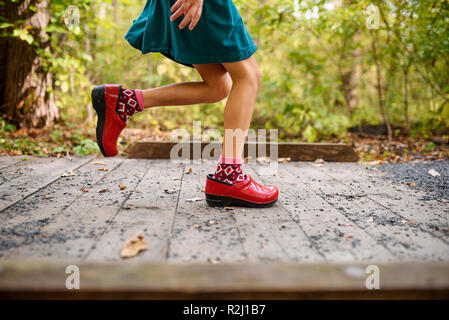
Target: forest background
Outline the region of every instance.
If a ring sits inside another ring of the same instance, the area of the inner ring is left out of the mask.
[[[365,160],[407,161],[413,159],[448,159],[449,115],[449,2],[445,0],[378,1],[260,0],[234,0],[251,35],[259,48],[256,54],[263,75],[251,128],[278,129],[280,141],[313,142],[341,142],[353,144]],[[98,153],[95,138],[96,117],[90,101],[90,92],[95,85],[106,83],[120,83],[127,88],[151,88],[176,82],[201,80],[194,69],[177,64],[157,53],[143,55],[127,43],[123,36],[142,11],[145,0],[23,0],[2,0],[0,6],[0,152],[6,154],[57,155]],[[179,128],[191,130],[193,121],[201,121],[203,128],[222,129],[225,100],[219,103],[179,107],[152,108],[132,118],[120,142],[123,154],[132,142],[140,140],[166,140],[171,130]]]

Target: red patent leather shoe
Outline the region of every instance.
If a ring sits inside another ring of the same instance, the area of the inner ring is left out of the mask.
[[[126,126],[126,123],[122,121],[116,111],[120,96],[121,86],[117,84],[107,84],[95,87],[92,91],[92,104],[97,113],[98,117],[96,131],[97,142],[102,153],[106,157],[112,157],[118,154],[117,145],[117,141],[120,134]]]
[[[206,194],[206,201],[210,206],[217,207],[237,205],[251,207],[268,207],[274,204],[278,198],[278,189],[274,186],[263,186],[254,181],[249,175],[245,175],[245,180],[234,184],[232,184],[215,179],[211,173],[207,177],[205,192]]]

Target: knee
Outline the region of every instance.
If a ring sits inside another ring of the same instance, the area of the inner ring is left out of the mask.
[[[209,85],[210,89],[210,97],[211,101],[209,102],[213,103],[218,102],[224,99],[229,95],[232,85],[232,81],[228,74],[227,74],[221,78],[217,81],[212,84]]]
[[[261,72],[259,67],[258,64],[256,64],[252,67],[253,79],[254,77],[253,81],[254,83],[257,87],[258,88],[260,84],[261,80]]]
[[[259,67],[257,63],[255,62],[253,63],[246,63],[242,69],[236,74],[235,73],[233,80],[236,81],[234,82],[239,81],[244,83],[250,87],[256,90],[258,89],[261,81],[261,72]]]

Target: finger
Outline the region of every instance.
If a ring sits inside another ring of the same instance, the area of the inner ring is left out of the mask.
[[[193,30],[197,24],[201,16],[201,7],[198,7],[196,11],[192,20],[189,26],[189,30]]]
[[[184,16],[184,18],[179,25],[179,29],[183,29],[192,19],[192,15],[190,12],[188,13]]]
[[[184,0],[178,0],[171,8],[171,12],[175,11],[178,7],[179,7],[186,1]]]
[[[175,20],[185,12],[185,7],[183,4],[170,18],[171,21],[174,21]]]

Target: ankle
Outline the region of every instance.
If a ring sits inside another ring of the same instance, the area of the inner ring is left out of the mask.
[[[117,106],[116,111],[122,121],[126,123],[129,118],[136,113],[143,111],[143,101],[142,97],[141,90],[136,90],[121,88],[119,102]]]
[[[138,107],[139,111],[143,111],[145,107],[144,102],[142,90],[138,89],[136,89],[135,92],[138,104]]]
[[[221,155],[220,159],[220,163],[227,164],[236,164],[241,165],[242,163],[242,158],[240,157],[235,157],[237,158],[231,157],[226,157],[222,155]]]
[[[220,161],[217,166],[216,170],[214,174],[214,178],[218,180],[233,184],[239,182],[244,181],[245,177],[241,168],[241,158],[228,158],[221,156]]]

